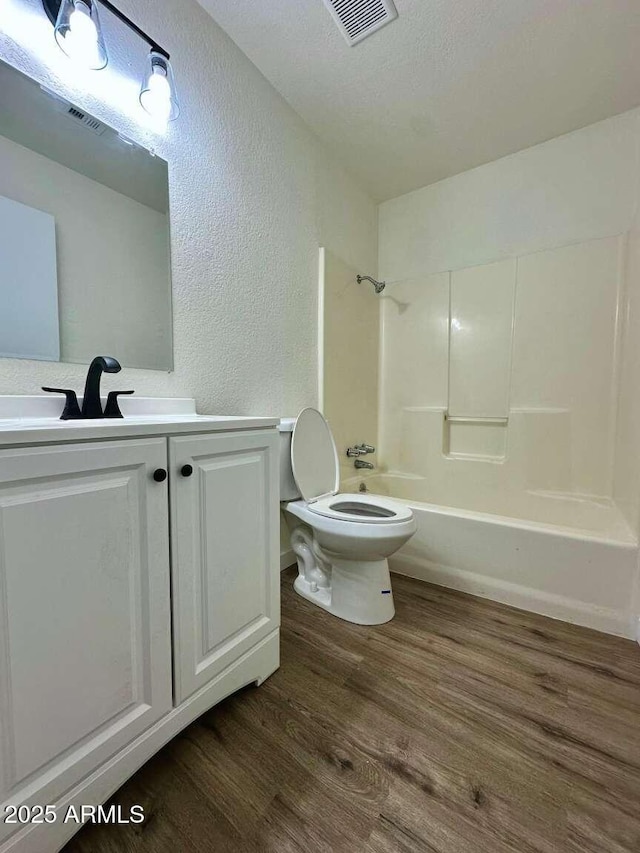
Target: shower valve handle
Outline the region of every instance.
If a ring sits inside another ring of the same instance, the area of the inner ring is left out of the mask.
[[[362,454],[369,454],[375,452],[375,447],[365,443],[355,446],[355,449],[359,451]]]
[[[357,447],[348,447],[346,451],[346,456],[351,458],[352,457],[356,457],[360,456],[363,452],[361,448]]]

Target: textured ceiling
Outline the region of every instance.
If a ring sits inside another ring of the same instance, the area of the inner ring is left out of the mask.
[[[352,48],[345,42],[321,0],[198,0],[276,88],[377,199],[390,198],[623,111],[640,104],[640,0],[395,0],[400,18]]]

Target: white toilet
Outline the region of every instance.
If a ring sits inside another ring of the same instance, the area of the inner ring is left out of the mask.
[[[283,419],[280,424],[281,441],[280,464],[280,497],[290,523],[292,548],[297,558],[299,573],[293,588],[303,597],[346,621],[364,625],[382,624],[393,618],[395,612],[387,558],[398,550],[416,531],[416,522],[409,507],[381,496],[368,494],[339,494],[339,466],[337,450],[329,425],[320,412],[307,407],[294,419]]]

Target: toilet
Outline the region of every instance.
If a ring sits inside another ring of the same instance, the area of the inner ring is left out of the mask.
[[[382,624],[393,618],[395,612],[387,558],[398,550],[416,532],[416,523],[411,508],[379,495],[339,493],[339,465],[337,449],[328,422],[318,410],[306,407],[295,419],[282,419],[279,427],[281,439],[280,462],[280,497],[291,532],[291,546],[297,559],[299,573],[294,584],[297,593],[343,620],[362,625]]]

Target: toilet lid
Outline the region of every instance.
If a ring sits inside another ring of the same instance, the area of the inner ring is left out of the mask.
[[[324,496],[336,494],[339,486],[339,464],[336,446],[328,422],[318,410],[313,408],[305,408],[299,413],[294,427],[291,444],[291,463],[295,482],[304,501],[310,502]]]

